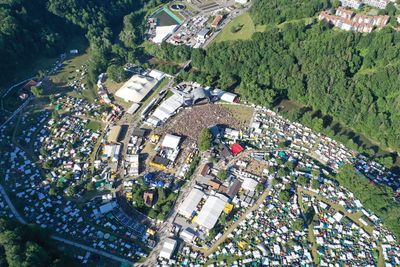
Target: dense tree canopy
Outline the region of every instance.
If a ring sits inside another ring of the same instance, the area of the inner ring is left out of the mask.
[[[97,74],[102,71],[106,71],[109,61],[124,57],[124,62],[128,59],[134,59],[134,54],[130,53],[135,48],[139,38],[143,38],[144,27],[140,27],[145,23],[144,16],[147,10],[167,0],[84,0],[37,0],[33,1],[27,0],[9,0],[0,2],[0,57],[2,61],[0,68],[0,84],[11,81],[14,72],[37,59],[44,56],[54,56],[58,53],[64,52],[69,40],[75,36],[81,36],[85,34],[90,44],[91,64],[89,68],[90,81],[94,82]],[[116,38],[122,27],[122,31],[119,35],[124,49],[119,49],[112,45],[119,38]]]
[[[58,266],[70,266],[72,262],[59,254],[54,245],[50,241],[48,234],[36,226],[23,226],[13,221],[8,221],[0,218],[0,266],[21,267],[35,267]]]
[[[198,146],[200,151],[206,151],[210,149],[212,144],[213,137],[211,131],[207,128],[205,128],[201,130],[198,138]]]
[[[270,0],[266,1],[262,0],[256,0],[251,8],[251,15],[254,23],[259,24],[281,23],[287,21],[295,19],[306,18],[314,16],[317,12],[327,8],[329,5],[329,0],[310,0],[306,1],[290,0]]]
[[[29,1],[31,0],[10,0],[8,1],[1,1],[0,6],[0,56],[1,60],[0,69],[0,83],[7,81],[19,67],[24,66],[38,55],[43,56],[53,56],[64,47],[65,42],[74,28],[60,18],[47,11],[46,5],[48,1],[44,0]]]

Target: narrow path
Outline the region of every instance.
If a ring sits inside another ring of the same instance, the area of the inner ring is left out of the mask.
[[[14,215],[18,221],[22,224],[27,224],[27,222],[25,220],[18,212],[11,201],[4,188],[1,184],[0,186],[0,193],[7,203],[7,204]]]
[[[341,212],[343,214],[350,219],[361,228],[365,230],[368,234],[372,235],[373,229],[372,227],[368,227],[364,225],[359,221],[359,217],[357,214],[353,213],[349,213],[345,208],[338,204],[316,193],[306,189],[299,187],[298,188],[298,192],[302,192],[307,195],[314,197],[319,200],[329,205],[336,210]]]
[[[313,221],[312,223],[308,225],[308,240],[312,245],[311,252],[313,259],[315,265],[316,263],[316,266],[320,266],[319,261],[319,256],[317,250],[317,245],[314,233],[313,232]],[[304,214],[305,212],[304,208],[302,195],[298,187],[296,191],[297,194],[298,204],[302,213]]]
[[[240,223],[245,220],[248,214],[254,211],[259,208],[259,207],[264,201],[269,194],[270,190],[268,187],[259,198],[255,204],[247,210],[246,211],[240,218],[227,229],[224,233],[208,250],[204,251],[204,256],[207,257],[215,251],[219,246],[221,244],[225,241],[230,233],[239,226]]]
[[[125,259],[111,254],[82,244],[69,240],[53,235],[52,234],[51,238],[57,241],[62,242],[69,245],[74,246],[93,253],[106,257],[119,262],[128,264],[133,265],[134,263],[130,261]]]

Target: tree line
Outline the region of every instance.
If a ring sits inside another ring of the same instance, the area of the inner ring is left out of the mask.
[[[89,69],[89,78],[93,84],[99,73],[105,71],[110,64],[121,65],[127,62],[133,62],[140,53],[137,45],[143,41],[145,29],[145,16],[149,10],[168,0],[113,0],[109,1],[103,0],[39,0],[35,1],[23,0],[7,0],[0,3],[0,56],[2,60],[0,67],[0,85],[11,81],[16,71],[42,57],[53,57],[66,50],[66,45],[72,37],[85,35],[90,45],[89,51],[91,58]]]
[[[315,15],[320,11],[332,6],[329,0],[310,0],[306,1],[288,0],[268,0],[270,1],[256,0],[253,4],[250,10],[251,16],[255,24],[278,24],[287,21],[298,19],[311,17]]]
[[[71,266],[71,264],[76,264],[73,260],[63,255],[57,250],[55,245],[50,240],[49,235],[45,230],[41,229],[37,226],[31,225],[26,226],[10,220],[0,219],[0,266],[19,267],[40,267],[55,266],[59,267],[64,266]]]

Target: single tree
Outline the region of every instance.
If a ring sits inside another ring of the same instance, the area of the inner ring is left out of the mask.
[[[199,150],[203,152],[208,150],[211,148],[212,142],[212,135],[211,131],[207,128],[205,128],[201,130],[201,131],[198,138],[198,144]]]

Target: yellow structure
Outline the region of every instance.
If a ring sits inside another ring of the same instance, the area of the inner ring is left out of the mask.
[[[246,249],[247,245],[248,245],[247,242],[243,241],[240,241],[238,244],[239,248],[242,250]]]
[[[149,166],[150,165],[151,166],[162,170],[166,170],[167,168],[163,165],[153,162],[150,162]]]
[[[160,137],[159,135],[152,134],[150,138],[151,142],[156,143],[159,141]]]
[[[184,163],[188,164],[192,161],[193,157],[193,155],[191,152],[187,158],[186,157],[186,162]]]
[[[232,204],[228,203],[226,203],[223,211],[224,211],[225,214],[229,214],[233,209],[234,206]]]
[[[131,200],[133,198],[132,193],[133,192],[127,192],[125,195],[128,200]]]
[[[150,228],[148,228],[146,232],[148,234],[151,236],[154,236],[156,232],[152,229]]]
[[[197,215],[193,217],[191,222],[192,224],[196,222],[198,216]]]

